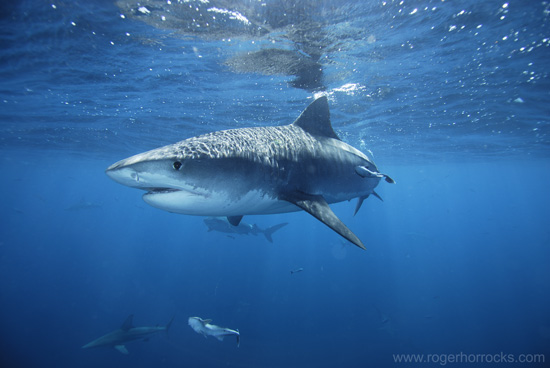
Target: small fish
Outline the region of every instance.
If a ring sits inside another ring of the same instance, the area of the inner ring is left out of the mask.
[[[291,270],[290,272],[291,274],[298,273],[304,271],[304,269],[302,268],[298,268],[294,270]]]

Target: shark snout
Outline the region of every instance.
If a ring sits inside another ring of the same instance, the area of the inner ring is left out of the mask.
[[[139,172],[133,168],[126,166],[122,166],[117,163],[112,165],[105,171],[108,176],[116,182],[126,186],[133,187],[141,187],[140,178]]]

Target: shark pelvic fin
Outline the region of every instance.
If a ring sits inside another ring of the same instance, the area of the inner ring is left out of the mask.
[[[240,223],[243,217],[242,215],[240,216],[228,216],[227,219],[230,224],[234,226],[238,226]]]
[[[118,351],[123,354],[129,354],[129,352],[128,351],[124,345],[115,345],[114,348]]]
[[[331,124],[330,117],[330,113],[328,104],[328,100],[326,96],[322,96],[311,103],[302,113],[293,124],[294,125],[298,126],[308,133],[312,135],[332,138],[340,140],[334,131]]]
[[[363,203],[364,200],[368,198],[369,195],[367,195],[359,197],[354,211],[354,216],[355,216],[361,207]]]
[[[280,196],[280,199],[294,204],[315,217],[326,225],[351,242],[362,249],[366,249],[362,242],[360,240],[333,212],[324,198],[320,195],[312,195],[300,192],[292,192]]]
[[[126,331],[130,330],[133,326],[133,314],[130,314],[122,325],[121,328],[121,330]]]
[[[363,203],[363,201],[369,197],[369,195],[367,195],[359,197],[355,208],[354,215],[355,216],[361,207]],[[382,197],[377,193],[374,190],[372,193],[374,196],[382,201],[383,201]]]

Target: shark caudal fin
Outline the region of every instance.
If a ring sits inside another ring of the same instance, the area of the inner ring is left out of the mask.
[[[271,243],[273,243],[272,234],[276,231],[289,224],[287,223],[280,223],[282,224],[275,225],[264,230],[263,233],[267,240]]]

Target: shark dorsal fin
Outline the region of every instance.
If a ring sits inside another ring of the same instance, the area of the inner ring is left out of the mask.
[[[133,326],[133,314],[130,314],[122,325],[121,328],[121,330],[126,331],[130,330]]]
[[[328,104],[328,100],[326,96],[322,96],[311,103],[301,114],[293,124],[294,125],[299,127],[311,135],[320,136],[337,139],[339,140],[339,138],[333,130],[330,120],[330,113]]]

